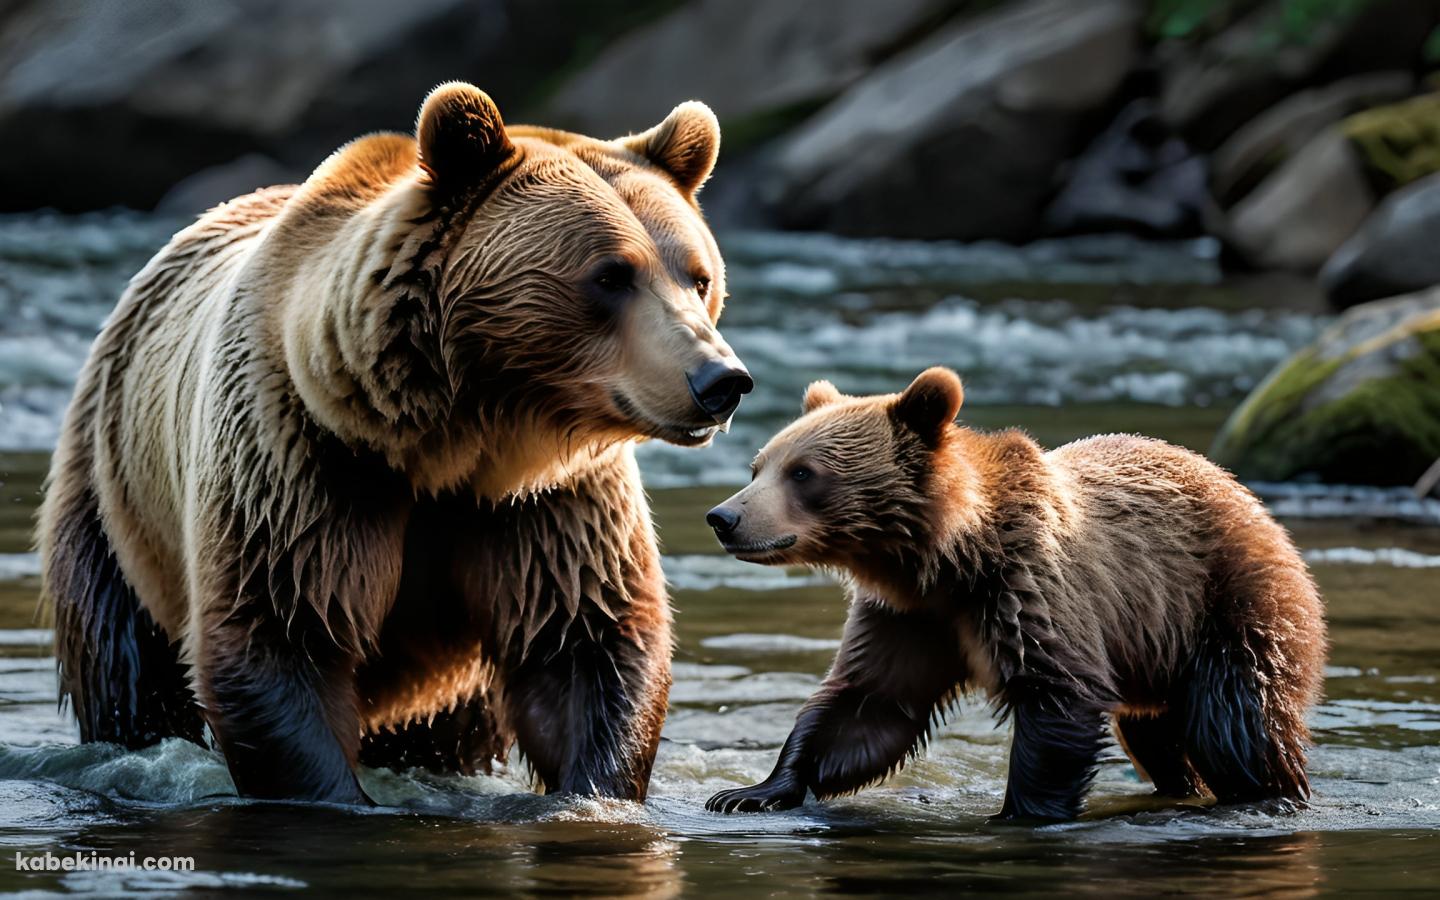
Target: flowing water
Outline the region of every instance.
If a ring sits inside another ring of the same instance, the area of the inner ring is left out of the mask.
[[[533,795],[522,761],[495,776],[467,778],[366,771],[363,782],[382,806],[365,810],[238,801],[218,755],[179,741],[132,754],[108,745],[77,746],[74,725],[58,708],[48,632],[35,614],[38,562],[29,549],[31,520],[66,394],[90,339],[126,279],[177,224],[127,213],[74,218],[29,216],[0,220],[0,890],[102,894],[333,891],[594,895],[1022,893],[1316,895],[1440,889],[1440,504],[1396,491],[1293,485],[1258,486],[1309,558],[1327,600],[1333,645],[1326,700],[1314,713],[1313,803],[1298,812],[1155,802],[1118,749],[1108,752],[1082,821],[1037,829],[987,825],[1003,794],[1008,733],[978,700],[965,703],[903,774],[855,797],[778,814],[723,817],[702,809],[712,791],[765,776],[800,704],[815,688],[835,649],[844,611],[839,589],[820,576],[744,565],[718,555],[701,514],[745,478],[748,455],[797,410],[804,383],[824,375],[849,392],[896,389],[927,364],[948,363],[967,377],[966,419],[976,427],[1023,426],[1049,446],[1096,431],[1141,431],[1204,450],[1229,408],[1273,365],[1322,326],[1306,286],[1283,279],[1222,282],[1208,243],[1155,246],[1117,238],[1072,240],[1023,248],[847,241],[815,236],[733,235],[724,239],[733,284],[724,330],[761,385],[742,407],[735,429],[706,451],[642,447],[676,607],[675,689],[649,801],[642,805]],[[14,872],[10,853],[193,856],[195,872]]]

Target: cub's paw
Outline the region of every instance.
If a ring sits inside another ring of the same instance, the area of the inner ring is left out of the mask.
[[[721,791],[707,801],[706,806],[708,811],[725,813],[775,811],[791,809],[800,806],[804,801],[805,789],[794,784],[788,779],[781,781],[767,779],[762,783],[748,787]]]

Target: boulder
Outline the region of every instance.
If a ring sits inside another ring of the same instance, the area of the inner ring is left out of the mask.
[[[1374,108],[1352,115],[1342,125],[1344,132],[1355,144],[1373,180],[1388,191],[1440,171],[1440,93],[1429,93],[1402,102]]]
[[[782,226],[895,237],[1022,240],[1035,236],[1053,185],[1054,169],[1084,143],[1086,121],[1109,102],[1135,59],[1140,11],[1130,0],[1099,0],[1081,5],[1064,0],[1025,0],[947,26],[884,63],[783,139],[771,159],[763,196]]]
[[[839,94],[917,32],[940,21],[963,5],[959,0],[892,0],[883,4],[865,0],[693,0],[656,21],[632,31],[604,49],[597,58],[570,76],[545,104],[544,121],[590,134],[622,134],[658,122],[680,99],[702,98],[722,120],[727,145],[752,143]]]
[[[1242,197],[1320,132],[1355,112],[1404,97],[1414,91],[1415,79],[1408,71],[1386,71],[1353,76],[1324,86],[1300,91],[1261,113],[1240,128],[1216,150],[1211,161],[1211,183],[1215,196],[1222,205],[1229,206]]]
[[[346,140],[376,129],[411,130],[419,99],[439,81],[469,79],[493,94],[511,120],[517,119],[551,73],[575,53],[582,40],[604,40],[631,20],[619,0],[352,0],[252,0],[244,3],[177,0],[48,0],[0,6],[0,134],[0,211],[50,206],[76,211],[118,204],[149,209],[178,179],[255,152],[304,172]]]
[[[1355,307],[1326,329],[1312,345],[1301,350],[1271,373],[1228,419],[1212,447],[1211,456],[1243,479],[1269,481],[1312,479],[1334,483],[1389,485],[1413,485],[1440,456],[1440,288]]]
[[[1113,123],[1071,164],[1067,183],[1045,213],[1047,231],[1062,234],[1121,230],[1156,237],[1184,237],[1199,234],[1209,200],[1206,165],[1158,119],[1152,100],[1138,99],[1124,108]]]
[[[1320,282],[1332,303],[1341,308],[1372,300],[1418,290],[1440,283],[1440,174],[1434,174],[1413,183],[1388,196],[1355,233],[1328,260],[1320,273]]]
[[[1427,65],[1426,40],[1440,23],[1440,0],[1373,0],[1367,3],[1301,4],[1283,0],[1267,0],[1249,5],[1253,10],[1205,42],[1173,42],[1161,48],[1163,67],[1161,106],[1165,118],[1198,150],[1212,152],[1244,124],[1303,87],[1332,83],[1351,75],[1377,71],[1423,71]]]
[[[1331,128],[1316,136],[1230,211],[1226,239],[1247,263],[1260,268],[1282,268],[1309,271],[1317,270],[1344,241],[1354,233],[1374,206],[1374,197],[1357,152],[1339,128]]]
[[[272,158],[262,154],[250,153],[224,164],[209,167],[184,178],[168,190],[156,205],[156,212],[165,215],[183,216],[199,214],[225,201],[268,186],[299,183],[309,174],[283,165]]]

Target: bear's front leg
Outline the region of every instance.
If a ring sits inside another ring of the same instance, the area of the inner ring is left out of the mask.
[[[358,752],[360,731],[354,692],[354,659],[333,644],[324,630],[280,621],[272,615],[257,622],[250,611],[229,614],[207,625],[205,661],[200,668],[200,686],[208,723],[220,746],[239,794],[245,797],[370,804],[353,771]]]
[[[526,661],[506,674],[507,699],[519,746],[547,793],[564,793],[641,801],[645,798],[665,713],[669,682],[669,629],[628,616],[615,622],[600,614],[581,612],[586,619],[548,628],[532,644]]]
[[[361,734],[356,693],[356,671],[363,649],[372,645],[399,583],[407,505],[403,484],[367,474],[366,491],[354,490],[349,479],[311,489],[328,495],[328,505],[301,528],[288,521],[283,504],[262,516],[237,514],[226,539],[214,538],[213,545],[231,552],[196,581],[210,586],[213,594],[197,612],[195,666],[205,716],[242,796],[369,804],[354,774]]]
[[[1003,807],[994,821],[1057,821],[1074,819],[1081,810],[1083,798],[1095,774],[1099,754],[1105,743],[1106,720],[1104,712],[1089,702],[1065,693],[1013,684],[1005,688],[1014,723],[1006,796]]]
[[[568,486],[497,506],[477,518],[475,531],[462,535],[470,596],[480,618],[490,618],[490,637],[481,641],[496,652],[507,716],[520,749],[546,791],[639,800],[645,798],[668,702],[672,645],[669,603],[645,499],[629,452],[578,477]]]
[[[853,600],[840,651],[820,690],[805,704],[770,776],[758,785],[719,792],[706,803],[708,810],[726,812],[790,809],[803,803],[807,789],[821,799],[853,792],[896,771],[924,740],[938,707],[954,694],[966,675],[954,624],[942,616],[921,612],[898,612],[873,597]]]

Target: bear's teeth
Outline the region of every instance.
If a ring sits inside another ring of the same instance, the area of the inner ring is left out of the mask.
[[[693,438],[701,438],[707,436],[710,432],[711,428],[699,428],[691,430],[686,434]]]

